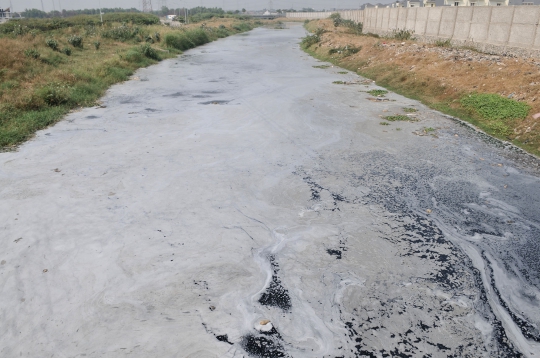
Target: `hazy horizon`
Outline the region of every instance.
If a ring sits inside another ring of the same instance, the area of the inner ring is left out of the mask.
[[[215,7],[220,7],[226,10],[233,10],[245,8],[247,10],[258,10],[272,6],[273,9],[286,9],[293,8],[297,10],[310,7],[318,10],[335,8],[344,9],[352,9],[359,8],[361,4],[371,2],[367,0],[258,0],[152,0],[152,5],[154,10],[160,9],[163,3],[170,8],[177,8],[186,7],[190,8],[198,6]],[[142,0],[10,0],[0,0],[0,8],[7,8],[11,6],[13,11],[19,12],[33,8],[41,10],[43,5],[44,11],[48,11],[64,9],[69,10],[96,8],[133,8],[142,9]],[[379,1],[370,1],[373,3]]]

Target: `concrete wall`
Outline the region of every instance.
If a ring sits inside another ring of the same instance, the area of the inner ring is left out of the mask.
[[[295,13],[286,13],[286,17],[289,18],[314,19],[321,19],[328,18],[332,14],[337,12],[297,12]],[[365,13],[361,10],[348,10],[346,11],[337,11],[343,19],[350,20],[357,22],[364,22],[363,14]]]
[[[482,51],[501,54],[508,53],[523,55],[540,55],[540,6],[475,6],[473,7],[424,7],[402,8],[369,8],[362,10],[340,11],[342,18],[363,23],[363,31],[384,35],[391,35],[394,30],[408,30],[414,32],[414,37],[421,41],[432,42],[440,39],[444,40],[449,39],[456,45],[466,45],[474,47]],[[328,18],[333,12],[316,13],[286,13],[287,17],[313,19]]]

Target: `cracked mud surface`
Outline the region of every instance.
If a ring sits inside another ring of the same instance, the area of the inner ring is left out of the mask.
[[[113,87],[102,100],[104,106],[70,114],[62,123],[41,132],[17,152],[0,154],[0,219],[2,223],[0,263],[0,356],[5,357],[422,357],[534,357],[540,355],[540,180],[537,160],[503,146],[411,100],[389,92],[387,102],[370,102],[363,91],[378,88],[353,74],[339,74],[337,68],[313,68],[322,64],[301,52],[297,44],[305,31],[297,24],[286,30],[257,29],[246,35],[223,39],[139,72],[135,80]],[[381,117],[406,108],[418,108],[414,121],[380,125]],[[331,83],[345,78],[349,86]]]

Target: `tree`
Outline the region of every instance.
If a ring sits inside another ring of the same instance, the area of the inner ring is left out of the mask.
[[[245,13],[246,11],[246,9],[244,8],[242,8],[242,13]]]

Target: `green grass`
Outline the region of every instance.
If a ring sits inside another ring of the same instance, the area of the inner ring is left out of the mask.
[[[386,120],[391,121],[411,121],[411,118],[405,115],[392,115],[394,116],[390,116],[382,117]]]
[[[448,39],[446,40],[437,40],[435,43],[436,46],[439,47],[451,47],[452,45],[450,40]]]
[[[347,74],[350,72],[346,71],[339,71],[338,74]]]
[[[406,107],[407,108],[403,108],[403,111],[407,113],[414,113],[418,111],[418,110],[414,108],[410,108]]]
[[[342,55],[344,57],[350,56],[350,55],[358,53],[362,48],[363,47],[356,47],[349,45],[345,45],[347,46],[343,46],[335,48],[330,49],[328,52],[329,55],[336,54]]]
[[[385,125],[386,126],[390,124],[387,122],[381,122],[378,124],[383,125]]]
[[[336,84],[346,84],[346,82],[342,81],[334,81],[331,83]]]
[[[485,94],[473,93],[468,95],[463,96],[460,101],[461,105],[472,112],[474,116],[479,117],[483,120],[483,127],[487,128],[488,132],[492,133],[500,137],[509,137],[512,133],[512,121],[524,119],[528,114],[531,108],[528,104],[503,97],[497,94]]]
[[[463,107],[472,110],[484,119],[489,120],[499,120],[522,119],[526,117],[530,110],[530,106],[523,102],[518,102],[514,100],[506,98],[496,94],[490,94],[472,93],[461,98],[460,102]]]
[[[378,97],[383,97],[389,92],[385,90],[376,89],[374,90],[367,91],[367,93],[373,96]]]
[[[316,68],[325,69],[331,67],[330,65],[318,65],[317,66],[313,66],[311,67]]]

